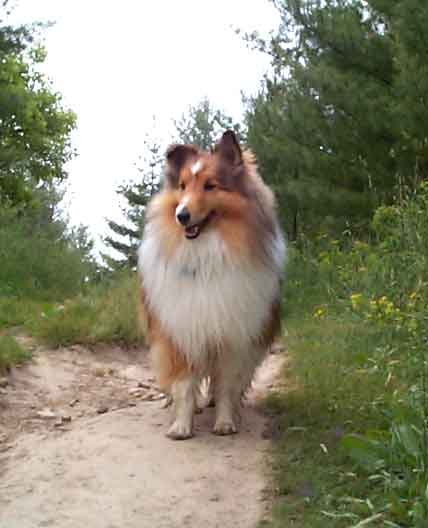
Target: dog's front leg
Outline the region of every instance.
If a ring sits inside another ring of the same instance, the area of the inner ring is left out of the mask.
[[[218,369],[214,385],[214,394],[216,409],[216,418],[213,432],[218,435],[230,435],[238,432],[240,417],[240,404],[242,388],[236,358],[228,358],[228,360],[223,361],[220,369]]]
[[[167,433],[167,437],[177,440],[181,440],[193,437],[193,418],[195,410],[195,394],[196,384],[194,379],[191,375],[178,379],[173,382],[171,390],[173,400],[174,412],[174,420]]]

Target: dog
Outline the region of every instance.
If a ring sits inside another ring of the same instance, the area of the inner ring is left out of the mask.
[[[146,211],[144,231],[138,257],[138,267],[141,280],[141,294],[152,358],[160,387],[172,397],[174,418],[166,436],[176,440],[192,438],[198,388],[203,380],[210,379],[211,392],[215,402],[215,421],[213,432],[219,435],[229,435],[238,432],[241,397],[251,383],[256,368],[264,357],[280,328],[280,284],[285,255],[285,242],[279,226],[274,195],[259,176],[254,156],[241,148],[234,132],[227,130],[211,152],[200,151],[195,145],[175,144],[167,149],[163,189],[151,199]]]

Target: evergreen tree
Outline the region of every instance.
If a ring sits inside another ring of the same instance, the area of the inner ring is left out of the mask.
[[[233,129],[242,138],[242,132],[239,123],[234,123],[232,118],[220,110],[213,107],[209,99],[204,98],[198,104],[189,107],[187,112],[181,116],[179,120],[174,121],[176,132],[175,142],[195,145],[201,149],[207,151],[211,148],[224,130],[229,129]]]
[[[159,143],[146,140],[144,146],[146,152],[142,159],[142,164],[137,169],[140,175],[136,182],[122,184],[116,191],[120,198],[126,202],[122,209],[122,213],[125,219],[125,223],[118,223],[112,220],[107,220],[108,227],[113,233],[104,238],[104,243],[121,255],[118,259],[103,252],[102,257],[110,269],[117,270],[128,268],[135,269],[137,264],[137,253],[144,222],[144,213],[146,206],[150,199],[159,189],[162,174],[163,162],[163,152]]]
[[[428,173],[428,35],[426,29],[428,22],[428,3],[424,0],[396,0],[392,2],[385,0],[369,0],[369,4],[376,16],[381,29],[391,40],[394,53],[395,74],[394,79],[394,100],[393,111],[394,121],[398,126],[398,140],[395,146],[394,151],[400,183],[416,188],[421,179],[427,179]]]
[[[274,75],[266,81],[260,95],[247,101],[248,141],[279,197],[283,221],[293,238],[301,228],[308,232],[322,227],[341,231],[348,223],[365,227],[376,204],[393,200],[398,184],[412,184],[415,179],[415,168],[424,157],[426,146],[426,117],[427,45],[424,29],[427,19],[427,8],[423,0],[400,1],[374,0],[367,2],[356,0],[284,0],[275,2],[281,16],[281,25],[278,35],[269,42],[253,41],[261,48],[271,52]]]

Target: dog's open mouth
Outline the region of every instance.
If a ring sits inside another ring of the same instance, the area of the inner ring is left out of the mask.
[[[196,239],[200,234],[204,228],[215,215],[215,211],[212,211],[200,222],[185,227],[185,237],[190,240],[192,239]]]
[[[185,230],[185,235],[187,239],[193,239],[198,237],[201,231],[201,228],[200,224],[194,224],[194,225],[186,227]]]

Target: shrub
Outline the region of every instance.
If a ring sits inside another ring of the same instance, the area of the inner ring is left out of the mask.
[[[0,214],[0,296],[9,296],[48,300],[59,300],[75,295],[82,290],[88,278],[93,275],[95,267],[88,254],[89,247],[80,247],[73,233],[66,232],[65,227],[61,221],[38,222],[36,214],[21,214],[13,210],[1,209]]]

